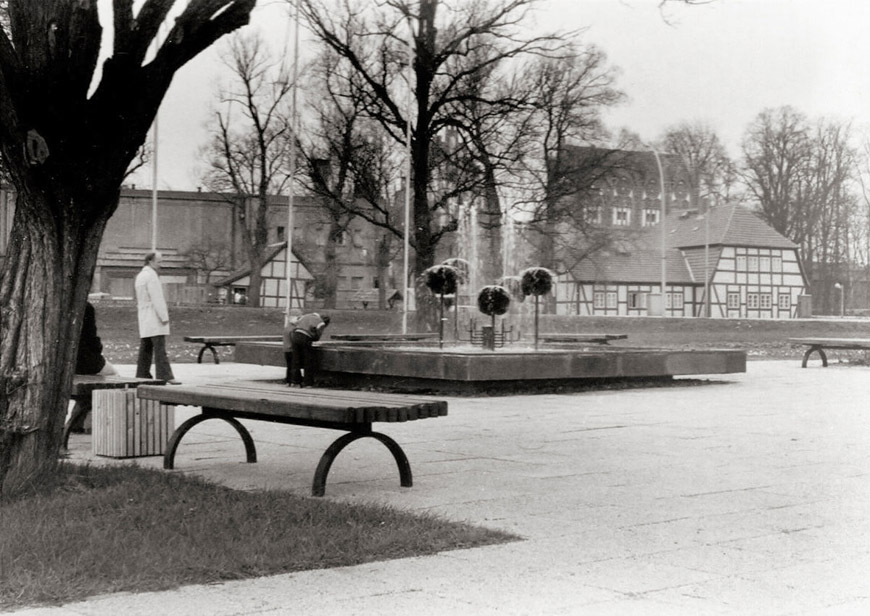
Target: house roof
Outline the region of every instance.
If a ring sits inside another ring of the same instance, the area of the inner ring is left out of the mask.
[[[212,283],[212,286],[219,287],[225,286],[233,283],[251,274],[251,268],[248,266],[236,270],[227,276]],[[264,266],[274,259],[280,252],[286,248],[288,242],[284,241],[276,244],[270,245],[264,255],[263,265]],[[299,262],[306,271],[307,269],[296,251],[292,250],[295,260]]]
[[[666,219],[668,246],[672,248],[688,248],[709,245],[797,249],[796,244],[772,228],[755,213],[743,207],[734,205],[709,208],[706,213],[699,214],[695,212],[679,212],[668,215]],[[659,241],[661,230],[657,227],[652,227],[645,230],[645,235],[651,235],[654,241]]]
[[[710,209],[706,214],[676,212],[666,217],[666,283],[671,284],[699,284],[704,282],[704,273],[713,274],[723,246],[758,247],[796,249],[797,245],[774,230],[748,209],[738,206],[724,206]],[[601,252],[586,259],[572,269],[571,275],[577,282],[598,282],[653,283],[661,281],[661,227],[653,226],[643,230],[626,250]],[[707,268],[704,263],[704,245],[709,246]]]
[[[627,253],[599,253],[584,260],[573,269],[572,276],[579,282],[605,282],[652,283],[661,281],[661,251],[653,248],[639,248]],[[666,283],[690,284],[695,282],[681,253],[677,250],[667,250],[666,255]]]

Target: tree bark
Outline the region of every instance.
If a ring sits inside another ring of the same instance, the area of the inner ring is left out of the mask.
[[[0,30],[0,148],[17,197],[8,253],[0,272],[0,496],[17,492],[55,469],[74,369],[82,318],[106,221],[114,213],[125,172],[143,141],[176,70],[221,36],[247,23],[256,0],[190,0],[176,20],[155,58],[146,63],[145,56],[174,2],[148,0],[134,18],[132,1],[114,0],[114,54],[106,60],[98,86],[90,93],[102,35],[96,2],[9,0],[9,30]]]
[[[63,221],[40,215],[26,216],[17,212],[41,212],[59,200],[69,203],[71,212],[77,212],[75,201],[63,193],[63,187],[32,186],[28,191],[19,192],[9,249],[0,283],[0,303],[3,307],[0,340],[0,494],[17,492],[36,481],[39,476],[55,471],[73,375],[83,312],[107,215],[88,225],[76,217]],[[117,203],[117,195],[113,204],[104,204],[103,211],[112,213]]]

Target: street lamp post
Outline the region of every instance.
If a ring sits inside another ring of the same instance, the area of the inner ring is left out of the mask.
[[[650,148],[655,158],[659,174],[661,197],[661,212],[660,216],[661,234],[661,293],[662,311],[661,316],[666,316],[666,227],[665,223],[666,205],[666,199],[664,173],[659,153],[655,148]]]

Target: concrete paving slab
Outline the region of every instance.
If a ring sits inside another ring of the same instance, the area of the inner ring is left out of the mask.
[[[515,532],[523,537],[518,542],[416,558],[135,595],[111,595],[61,607],[22,610],[26,616],[108,616],[118,614],[288,614],[490,614],[603,615],[762,614],[766,616],[870,614],[870,444],[870,415],[864,405],[870,391],[870,370],[843,364],[803,369],[793,361],[750,362],[746,373],[694,378],[691,386],[543,395],[449,399],[449,416],[430,422],[382,427],[405,448],[416,476],[413,489],[400,488],[394,465],[379,448],[356,443],[337,459],[326,488],[327,498],[352,502],[376,502]],[[307,496],[316,460],[335,435],[324,431],[249,422],[260,455],[258,464],[246,464],[238,437],[206,422],[193,431],[178,452],[177,472],[190,472],[239,489],[277,488]],[[176,375],[187,384],[234,378],[281,378],[281,368],[224,363],[176,365]],[[89,437],[72,436],[73,458],[91,461]],[[142,458],[137,463],[160,467],[161,458]],[[177,421],[194,410],[180,408]],[[98,457],[94,463],[119,463]]]

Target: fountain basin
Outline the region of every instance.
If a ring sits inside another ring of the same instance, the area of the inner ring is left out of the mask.
[[[346,387],[385,387],[399,391],[473,392],[508,386],[512,389],[558,383],[580,385],[588,381],[604,379],[654,379],[681,376],[746,372],[746,352],[738,350],[684,350],[598,346],[528,350],[507,350],[485,351],[477,349],[460,350],[423,347],[416,348],[323,342],[314,346],[319,378]],[[284,366],[285,362],[281,344],[268,342],[239,343],[234,349],[237,362]]]

